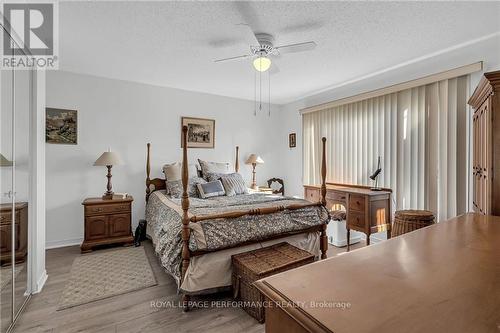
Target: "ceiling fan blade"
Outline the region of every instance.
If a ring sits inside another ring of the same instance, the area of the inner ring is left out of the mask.
[[[269,70],[270,75],[274,75],[279,73],[280,71],[279,67],[273,62],[271,65],[270,69]]]
[[[245,42],[250,45],[260,45],[260,44],[252,28],[249,24],[243,23],[239,23],[235,25],[241,30],[242,34],[244,37]]]
[[[292,44],[281,46],[276,47],[276,48],[280,54],[301,52],[313,50],[316,46],[316,44],[314,41],[311,41],[307,42]]]
[[[238,56],[226,58],[214,60],[214,62],[218,63],[219,62],[232,61],[230,60],[244,59],[248,57],[250,57],[250,55],[241,55],[239,56]]]

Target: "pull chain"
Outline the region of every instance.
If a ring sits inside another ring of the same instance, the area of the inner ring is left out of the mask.
[[[262,111],[262,73],[263,72],[259,71],[259,111]]]
[[[268,113],[269,118],[271,115],[271,105],[270,101],[271,87],[271,74],[269,70],[268,76],[269,80],[268,81],[268,109],[269,107]]]
[[[256,97],[257,91],[257,74],[255,70],[254,73],[254,116],[258,115],[257,114],[257,101]]]

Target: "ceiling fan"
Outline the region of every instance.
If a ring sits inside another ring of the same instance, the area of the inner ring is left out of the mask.
[[[316,46],[316,42],[312,41],[297,43],[279,46],[273,46],[274,38],[272,35],[265,33],[254,33],[247,24],[240,24],[248,27],[249,34],[249,41],[251,44],[250,49],[250,53],[248,54],[215,60],[216,63],[250,58],[254,58],[253,65],[256,70],[260,72],[266,72],[271,66],[271,57],[279,56],[283,54],[300,52],[313,50]],[[278,71],[276,65],[274,65],[274,72]]]

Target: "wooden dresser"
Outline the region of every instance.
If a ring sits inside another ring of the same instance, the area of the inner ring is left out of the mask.
[[[330,210],[334,204],[340,204],[346,208],[347,246],[348,251],[350,247],[350,230],[352,229],[366,234],[367,238],[367,245],[370,245],[370,235],[373,233],[387,231],[387,238],[391,237],[391,190],[374,191],[365,186],[327,183],[327,191],[326,196],[327,206]],[[304,185],[304,195],[306,199],[312,202],[318,202],[320,199],[320,185]]]
[[[254,285],[276,306],[266,307],[266,333],[293,332],[354,332],[358,333],[369,332],[397,333],[404,332],[497,332],[500,324],[499,260],[500,246],[500,217],[468,214],[387,240],[373,247],[365,247],[349,253],[259,280]]]
[[[133,241],[133,236],[131,226],[131,208],[133,200],[132,196],[128,196],[124,199],[113,199],[105,200],[101,198],[88,198],[83,201],[84,211],[84,240],[81,246],[82,253],[91,251],[93,247],[101,245],[114,244],[132,245]]]
[[[500,71],[483,74],[484,76],[468,102],[474,108],[473,121],[473,205],[476,212],[487,215],[500,215]]]
[[[15,259],[16,263],[25,262],[27,252],[28,228],[28,204],[25,202],[20,202],[15,204]],[[12,226],[12,204],[0,204],[0,261],[1,265],[11,264],[12,244],[11,238]]]

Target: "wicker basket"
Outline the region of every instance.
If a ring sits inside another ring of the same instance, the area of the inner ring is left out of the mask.
[[[306,251],[297,248],[287,243],[283,242],[275,245],[232,256],[233,273],[232,274],[232,281],[234,297],[244,301],[243,306],[245,311],[261,323],[265,321],[264,309],[263,305],[264,299],[263,295],[253,286],[253,282],[263,278],[301,266],[310,263],[314,261],[314,255]]]
[[[431,225],[435,223],[435,218],[433,213],[429,211],[423,210],[404,210],[395,212],[395,217],[391,232],[392,237],[398,236],[415,230]]]

